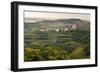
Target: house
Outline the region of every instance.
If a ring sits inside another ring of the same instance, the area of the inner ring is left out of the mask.
[[[61,30],[56,28],[55,31],[58,32]]]
[[[79,28],[79,25],[77,24],[73,24],[71,30],[75,30]]]
[[[46,31],[44,29],[40,29],[40,31]]]
[[[64,28],[64,31],[68,31],[68,28]]]

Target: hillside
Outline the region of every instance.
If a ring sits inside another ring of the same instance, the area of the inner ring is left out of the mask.
[[[41,19],[31,22],[25,22],[24,27],[25,27],[24,30],[24,52],[25,50],[24,57],[24,61],[30,62],[31,61],[39,61],[56,60],[63,60],[80,59],[86,59],[90,58],[90,22],[88,21],[84,21],[80,19],[69,19],[53,20],[39,20]]]
[[[89,24],[90,26],[90,22],[88,21],[84,21],[80,19],[63,19],[59,20],[44,20],[38,21],[37,19],[37,22],[32,23],[34,22],[27,22],[24,24],[25,30],[26,33],[31,31],[32,32],[39,30],[43,28],[62,28],[68,26],[70,27],[71,26],[75,24],[76,24],[80,27],[78,28],[84,30],[89,30],[90,29]]]

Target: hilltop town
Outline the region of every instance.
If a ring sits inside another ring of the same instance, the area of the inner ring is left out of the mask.
[[[80,27],[79,26],[78,24],[74,24],[70,26],[66,25],[65,27],[59,28],[55,27],[57,28],[42,28],[38,31],[45,32],[53,31],[57,32],[64,31],[65,32],[71,30],[76,30]]]

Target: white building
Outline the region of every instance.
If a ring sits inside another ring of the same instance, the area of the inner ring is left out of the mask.
[[[57,32],[61,31],[59,29],[55,29],[56,33]]]
[[[46,31],[44,29],[40,29],[40,31]]]
[[[64,31],[68,31],[68,28],[64,28]]]

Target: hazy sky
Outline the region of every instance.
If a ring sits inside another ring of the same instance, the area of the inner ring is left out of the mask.
[[[69,13],[65,12],[67,13],[62,12],[64,13],[51,12],[32,12],[26,11],[24,12],[25,18],[28,18],[39,19],[37,18],[42,19],[47,19],[51,20],[62,19],[72,19],[70,18],[75,19],[76,18],[77,19],[90,20],[90,14],[78,13]]]

